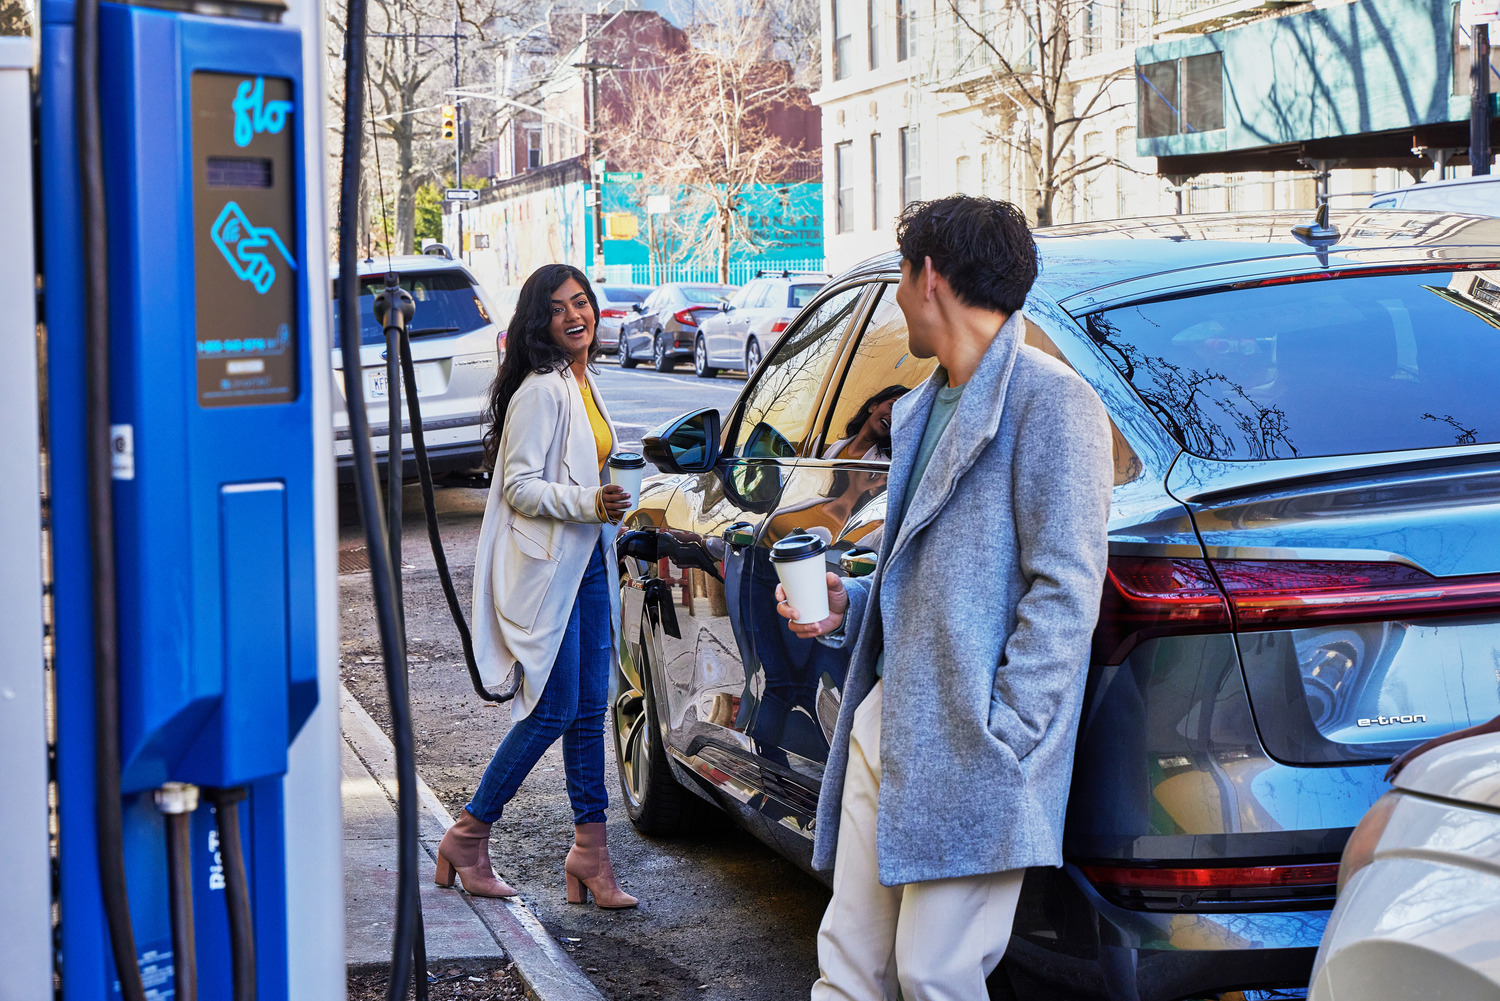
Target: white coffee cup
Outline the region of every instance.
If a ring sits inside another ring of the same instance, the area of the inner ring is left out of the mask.
[[[824,552],[827,547],[823,539],[811,533],[797,532],[778,541],[771,547],[770,560],[784,588],[788,604],[797,611],[798,616],[794,621],[801,623],[813,623],[821,621],[829,616],[828,598]]]
[[[622,487],[630,496],[630,508],[624,513],[628,513],[638,507],[646,461],[640,453],[632,452],[615,452],[607,458],[608,481]]]

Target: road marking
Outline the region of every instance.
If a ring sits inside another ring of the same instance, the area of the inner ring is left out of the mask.
[[[681,385],[698,387],[708,389],[715,388],[714,384],[718,380],[705,380],[694,377],[678,377],[660,373],[653,373],[635,372],[626,378],[621,372],[622,378],[637,379],[642,378],[666,381]],[[738,392],[739,385],[732,387],[723,387]],[[743,379],[734,381],[738,383],[743,383]]]

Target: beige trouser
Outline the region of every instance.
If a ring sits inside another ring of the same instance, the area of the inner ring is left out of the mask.
[[[886,886],[880,884],[877,865],[876,820],[880,778],[879,742],[883,683],[879,681],[855,712],[842,804],[832,897],[819,930],[818,953],[821,976],[811,990],[812,1001],[884,1001],[897,998],[898,984],[902,1001],[984,1001],[988,995],[983,981],[999,962],[1008,944],[1024,870]]]

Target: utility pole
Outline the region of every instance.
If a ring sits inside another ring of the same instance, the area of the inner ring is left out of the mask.
[[[1491,145],[1490,136],[1491,103],[1489,86],[1491,66],[1489,28],[1488,23],[1479,23],[1471,26],[1471,57],[1470,78],[1471,92],[1469,157],[1473,176],[1490,174]]]
[[[614,64],[591,61],[573,64],[574,68],[588,70],[590,77],[590,94],[588,104],[588,165],[589,187],[593,200],[593,246],[594,268],[603,267],[604,259],[602,240],[602,209],[603,177],[596,178],[598,155],[599,84],[598,71],[624,68]]]

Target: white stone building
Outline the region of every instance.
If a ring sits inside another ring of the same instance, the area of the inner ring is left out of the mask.
[[[1314,207],[1317,185],[1310,169],[1200,174],[1184,179],[1158,176],[1156,158],[1137,156],[1136,47],[1312,8],[1300,0],[822,0],[823,87],[811,96],[823,113],[826,244],[828,265],[835,272],[894,245],[893,221],[905,202],[964,191],[1012,201],[1037,220],[1037,171],[1020,148],[1018,119],[1027,106],[999,85],[995,47],[1017,66],[1037,57],[1021,12],[1062,1],[1071,13],[1071,49],[1059,111],[1064,118],[1102,92],[1094,110],[1062,146],[1062,172],[1086,159],[1104,165],[1062,183],[1051,206],[1053,223],[1185,212]],[[1360,193],[1400,186],[1412,179],[1398,169],[1332,169],[1328,186],[1335,205],[1363,204]]]

